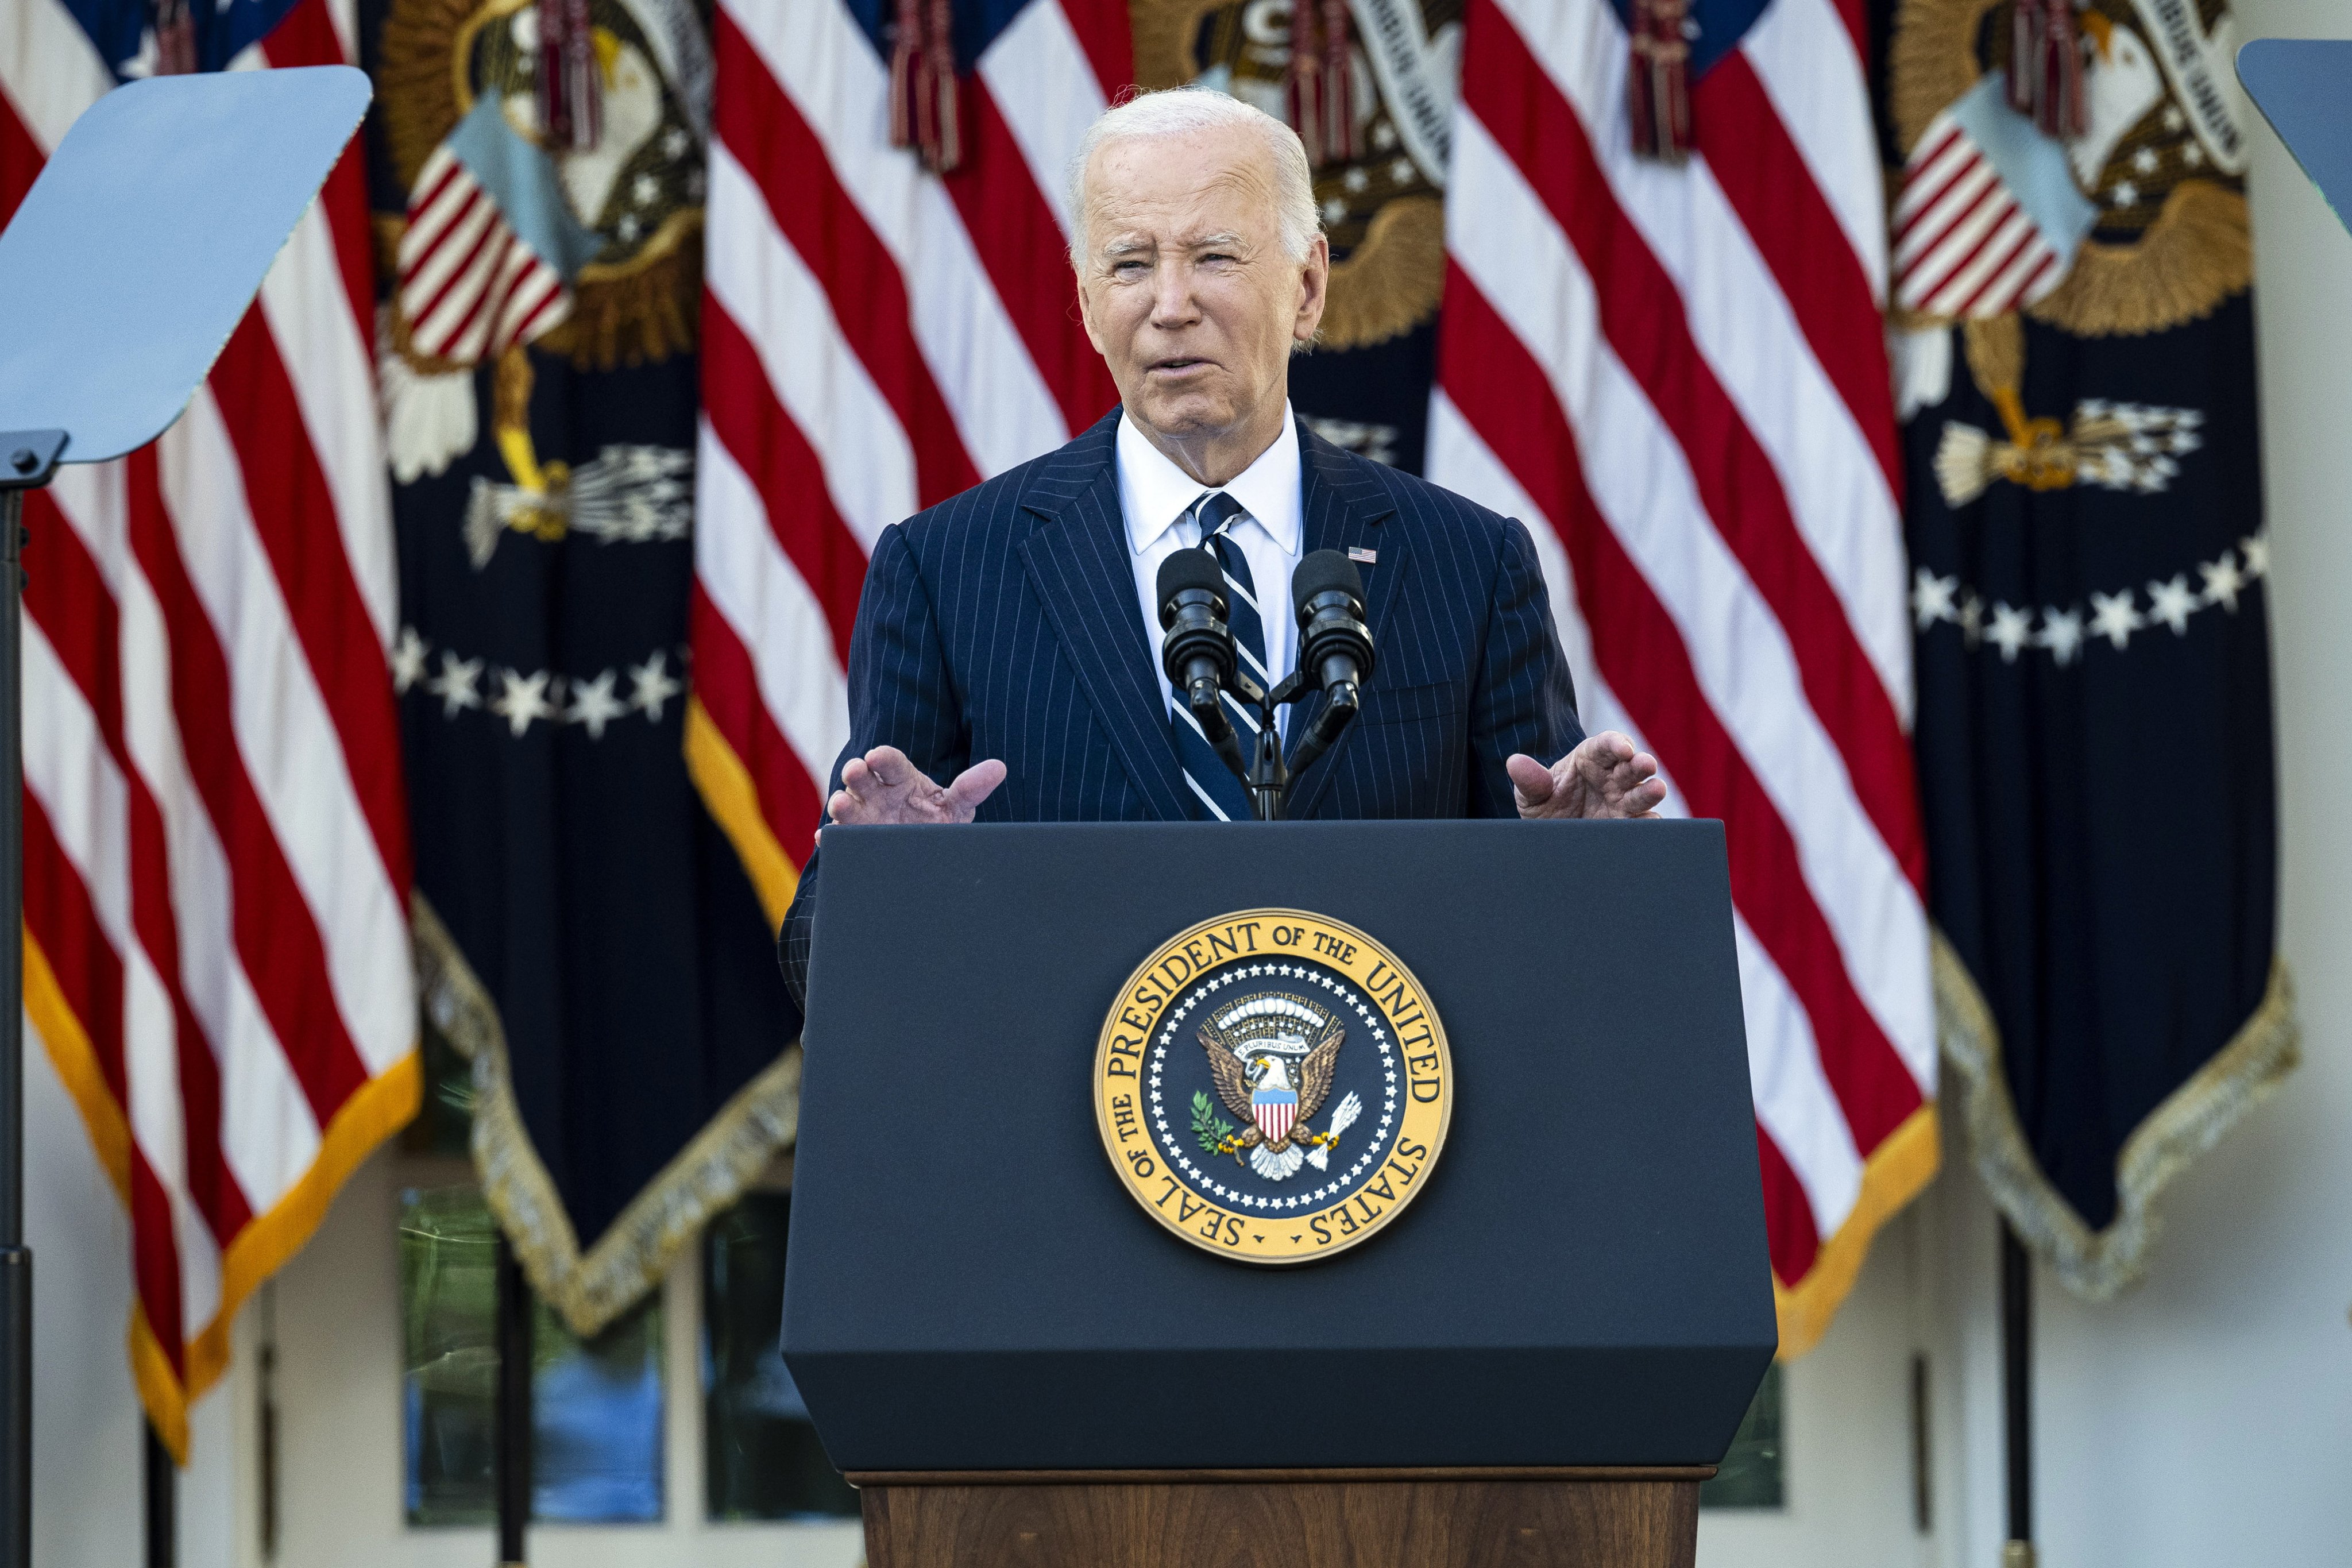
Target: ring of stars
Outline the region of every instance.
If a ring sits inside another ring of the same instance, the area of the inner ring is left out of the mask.
[[[468,710],[487,714],[504,725],[512,738],[523,738],[534,726],[579,728],[592,742],[603,740],[609,726],[635,715],[658,725],[684,694],[683,668],[672,668],[670,650],[656,648],[644,662],[604,669],[593,675],[569,676],[550,670],[525,671],[478,658],[464,659],[446,647],[436,650],[412,626],[404,626],[388,656],[396,695],[405,697],[413,688],[424,691],[445,720],[454,721]]]
[[[2268,573],[2268,537],[2260,534],[2242,539],[2214,560],[2195,564],[2195,584],[2187,571],[2109,593],[2090,591],[2087,603],[2037,607],[1988,600],[1955,575],[1939,575],[1926,566],[1916,568],[1910,599],[1916,631],[1923,637],[1940,624],[1955,626],[1970,653],[1988,646],[2009,664],[2030,650],[2048,653],[2058,666],[2071,665],[2102,642],[2116,652],[2127,651],[2135,637],[2167,631],[2176,637],[2187,636],[2192,617],[2214,608],[2234,616],[2242,597]]]

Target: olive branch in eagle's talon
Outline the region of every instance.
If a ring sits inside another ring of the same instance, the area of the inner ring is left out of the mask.
[[[1241,1157],[1241,1145],[1235,1137],[1234,1125],[1214,1114],[1213,1104],[1207,1093],[1196,1090],[1192,1104],[1192,1128],[1201,1150],[1213,1157],[1231,1153],[1239,1161]]]

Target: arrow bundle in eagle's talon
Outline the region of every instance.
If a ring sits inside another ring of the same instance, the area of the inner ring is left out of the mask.
[[[1341,1133],[1356,1121],[1361,1110],[1360,1099],[1351,1090],[1343,1100],[1318,1146],[1308,1152],[1307,1158],[1318,1171],[1328,1169],[1330,1148],[1336,1144]]]

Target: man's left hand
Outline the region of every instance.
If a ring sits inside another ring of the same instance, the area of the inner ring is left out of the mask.
[[[1549,768],[1526,753],[1514,753],[1506,762],[1520,817],[1527,819],[1580,818],[1654,818],[1667,792],[1654,756],[1638,751],[1623,733],[1604,731],[1586,738],[1573,751]]]

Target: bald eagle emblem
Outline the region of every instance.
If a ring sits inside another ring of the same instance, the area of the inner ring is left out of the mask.
[[[1242,1122],[1238,1128],[1216,1115],[1206,1093],[1194,1095],[1194,1133],[1202,1151],[1213,1156],[1229,1154],[1267,1180],[1286,1180],[1307,1163],[1323,1171],[1340,1136],[1360,1113],[1361,1102],[1352,1092],[1344,1097],[1322,1132],[1308,1125],[1328,1097],[1348,1029],[1344,1019],[1313,1002],[1285,993],[1263,993],[1236,999],[1206,1017],[1196,1032],[1206,1055],[1217,1098]]]

